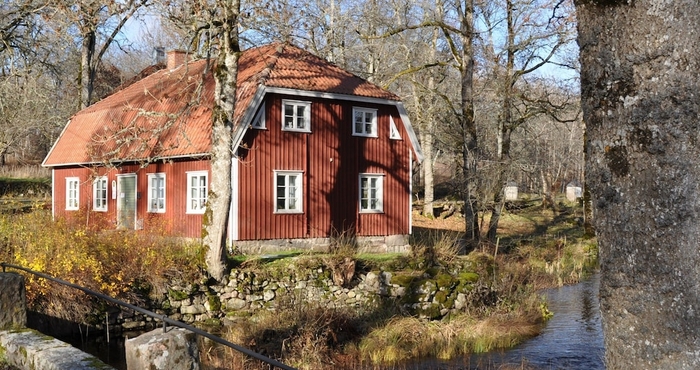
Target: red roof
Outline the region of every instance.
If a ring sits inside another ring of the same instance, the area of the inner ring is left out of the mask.
[[[159,158],[187,157],[209,155],[211,140],[211,116],[215,83],[210,69],[204,73],[208,65],[207,60],[196,60],[172,70],[160,70],[130,85],[74,115],[44,161],[45,166],[95,163],[114,160],[121,161],[153,160]],[[400,100],[397,96],[297,47],[277,43],[245,50],[239,61],[237,96],[234,125],[238,125],[260,86],[393,100]]]

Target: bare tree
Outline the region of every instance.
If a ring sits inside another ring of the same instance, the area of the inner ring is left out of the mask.
[[[80,41],[80,51],[81,59],[78,73],[79,91],[79,108],[84,108],[93,103],[93,95],[95,79],[103,57],[108,49],[116,39],[126,23],[138,10],[148,5],[148,0],[130,0],[123,2],[103,2],[85,1],[79,2],[59,0],[51,0],[50,5],[53,11],[52,20],[53,26],[58,34],[74,29],[78,30],[76,35]]]
[[[698,322],[700,299],[697,288],[700,284],[699,215],[700,209],[698,121],[700,80],[698,74],[700,62],[695,55],[700,48],[700,38],[695,30],[700,22],[700,14],[694,1],[657,2],[653,0],[619,1],[577,1],[583,111],[587,129],[587,149],[586,170],[594,207],[594,220],[600,246],[601,274],[601,306],[606,353],[607,369],[700,369],[700,326]]]
[[[495,79],[496,89],[501,105],[498,115],[497,147],[495,161],[497,167],[494,174],[493,202],[487,235],[488,241],[496,242],[496,232],[504,204],[503,186],[515,169],[511,155],[512,137],[515,130],[529,120],[542,114],[552,113],[557,104],[548,100],[548,94],[541,94],[542,89],[534,89],[530,86],[538,79],[530,77],[555,61],[557,54],[564,50],[566,45],[573,42],[573,31],[571,19],[573,12],[564,2],[556,3],[550,0],[505,0],[501,2],[486,2],[481,4],[480,10],[487,28],[485,34],[485,64],[492,69],[490,74]],[[497,36],[492,35],[502,31],[505,38],[502,44]],[[553,10],[556,17],[552,17]]]

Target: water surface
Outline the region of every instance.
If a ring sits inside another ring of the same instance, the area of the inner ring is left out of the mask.
[[[476,355],[451,361],[428,360],[409,366],[409,369],[433,370],[482,369],[495,369],[506,368],[519,369],[526,365],[532,368],[550,370],[558,369],[567,370],[592,370],[605,369],[604,360],[604,348],[598,296],[600,279],[599,273],[578,284],[544,291],[550,311],[554,313],[539,336],[533,338],[510,350]]]

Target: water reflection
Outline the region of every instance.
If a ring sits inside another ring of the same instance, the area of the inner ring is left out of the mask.
[[[554,314],[540,335],[510,350],[503,352],[477,355],[448,362],[433,360],[424,361],[411,365],[409,369],[433,370],[482,369],[545,369],[588,370],[605,369],[603,360],[604,350],[598,295],[600,278],[598,274],[579,284],[545,291],[550,309]]]

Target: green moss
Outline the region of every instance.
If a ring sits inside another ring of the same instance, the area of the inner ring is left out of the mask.
[[[409,288],[415,284],[420,283],[423,279],[419,276],[412,272],[407,273],[394,273],[391,279],[391,283],[398,285],[402,287]]]
[[[460,283],[475,283],[477,282],[479,278],[479,274],[478,274],[474,272],[463,272],[458,275],[458,279]]]
[[[221,308],[221,302],[219,296],[211,294],[207,298],[210,310],[213,311],[219,311]]]
[[[190,294],[184,293],[186,292],[170,289],[168,291],[168,296],[172,299],[178,301],[180,301],[188,298]]]
[[[441,288],[451,289],[452,288],[458,284],[458,280],[449,274],[445,273],[440,273],[435,276],[435,280],[438,287]]]
[[[437,292],[436,293],[434,297],[435,302],[440,304],[443,306],[445,306],[449,293],[446,291],[442,290]]]

